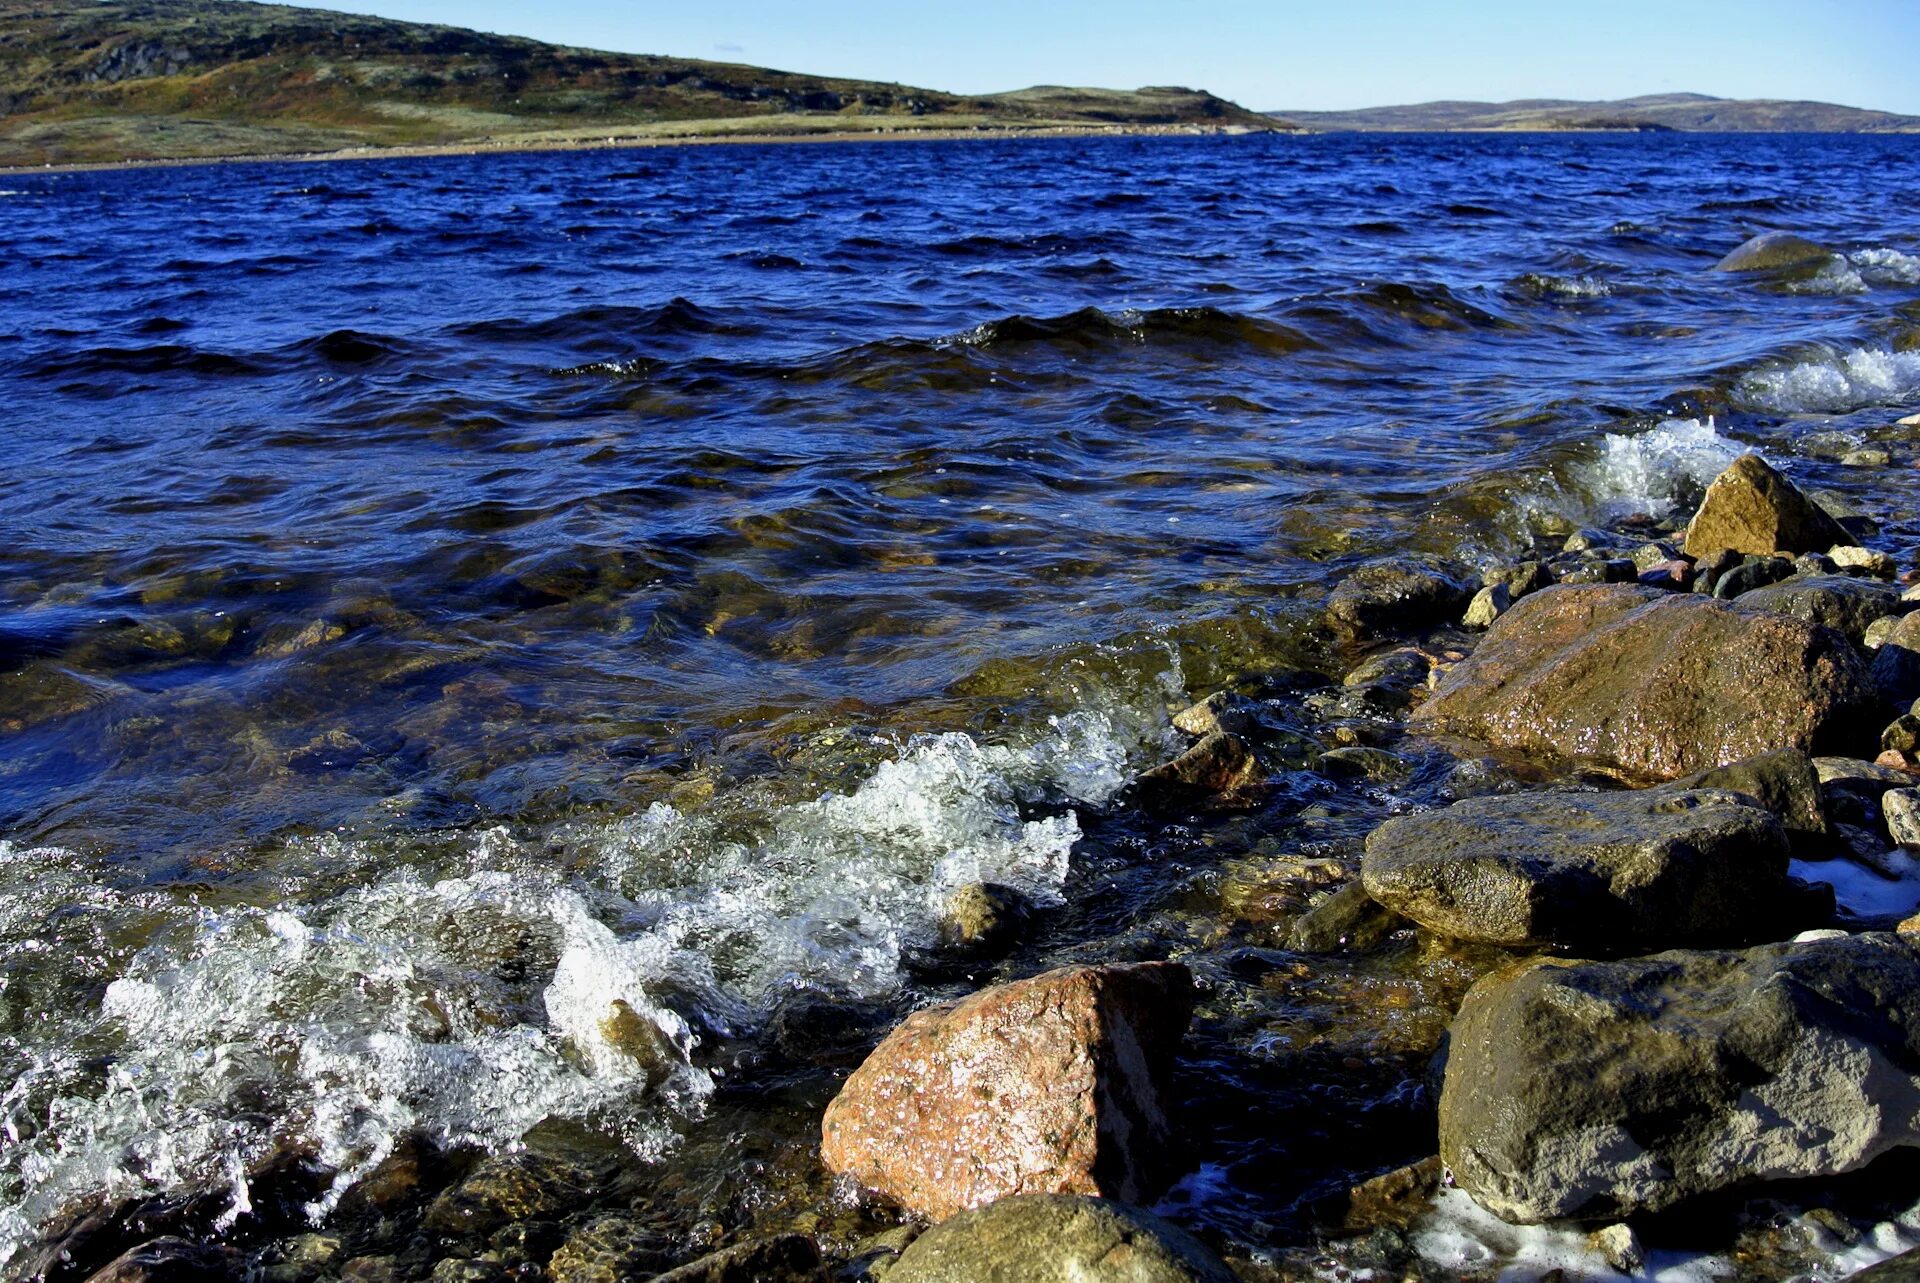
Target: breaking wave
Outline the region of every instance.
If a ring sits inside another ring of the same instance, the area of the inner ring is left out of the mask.
[[[1900,406],[1920,397],[1920,351],[1898,352],[1883,348],[1859,348],[1847,353],[1825,352],[1817,358],[1750,372],[1737,383],[1734,395],[1750,408],[1785,413],[1846,413],[1866,408]]]

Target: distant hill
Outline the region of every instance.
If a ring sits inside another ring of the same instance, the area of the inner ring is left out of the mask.
[[[1667,130],[1697,132],[1920,132],[1920,118],[1815,102],[1772,100],[1732,100],[1685,93],[1647,96],[1607,102],[1542,99],[1495,103],[1446,101],[1335,112],[1289,111],[1270,114],[1313,131],[1436,131]]]
[[[1169,87],[1119,91],[1047,87],[990,96],[967,96],[884,83],[821,77],[692,59],[600,52],[447,27],[236,0],[0,0],[0,165],[12,165],[317,152],[359,147],[565,144],[569,141],[946,129],[1275,129],[1283,124],[1201,91]]]

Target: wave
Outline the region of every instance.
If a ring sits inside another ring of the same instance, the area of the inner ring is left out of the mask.
[[[1733,390],[1737,400],[1751,409],[1791,414],[1824,413],[1836,414],[1877,407],[1897,408],[1920,398],[1920,351],[1894,351],[1889,349],[1864,347],[1845,352],[1827,349],[1811,359],[1754,370],[1741,377]]]
[[[1524,296],[1541,299],[1592,299],[1609,297],[1614,293],[1613,286],[1602,278],[1590,275],[1571,276],[1529,272],[1515,279],[1511,286],[1514,291]]]
[[[462,338],[513,343],[535,341],[613,338],[643,336],[708,335],[749,336],[759,333],[759,327],[724,318],[677,295],[657,306],[593,305],[539,321],[505,318],[466,323],[453,328],[450,333]]]
[[[981,350],[1005,350],[1031,346],[1086,349],[1120,345],[1237,347],[1280,356],[1319,346],[1299,330],[1256,317],[1210,307],[1190,307],[1107,313],[1093,307],[1054,317],[1011,316],[987,322],[937,343]]]
[[[1744,445],[1720,435],[1711,417],[1707,421],[1670,419],[1643,433],[1604,433],[1597,458],[1573,468],[1581,489],[1605,519],[1640,513],[1663,517],[1696,506],[1707,485],[1747,449]]]

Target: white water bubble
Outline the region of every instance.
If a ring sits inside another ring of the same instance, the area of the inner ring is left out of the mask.
[[[1845,353],[1831,352],[1812,359],[1750,372],[1739,381],[1735,391],[1740,400],[1753,408],[1786,413],[1845,413],[1865,408],[1899,406],[1920,397],[1920,351],[1896,352],[1888,349],[1861,347]]]

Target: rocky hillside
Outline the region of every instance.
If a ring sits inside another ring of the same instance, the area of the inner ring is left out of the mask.
[[[457,28],[234,0],[7,0],[0,4],[0,165],[323,151],[362,146],[566,143],[569,139],[946,128],[1274,128],[1276,122],[1201,91],[1157,87],[1135,91],[1040,89],[977,98],[885,83],[818,77],[723,63],[562,47]]]
[[[1773,100],[1730,100],[1695,94],[1668,94],[1605,102],[1544,99],[1497,103],[1445,101],[1334,112],[1288,111],[1274,115],[1315,131],[1408,131],[1630,130],[1704,132],[1920,132],[1920,118],[1816,102]]]

